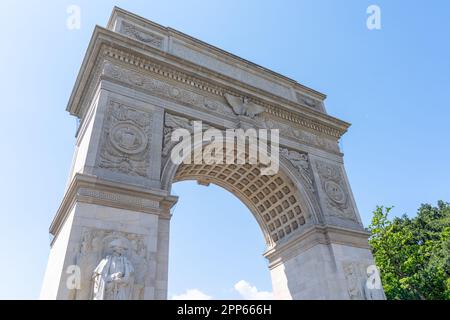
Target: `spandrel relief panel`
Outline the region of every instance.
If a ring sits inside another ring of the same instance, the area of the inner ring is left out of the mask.
[[[119,97],[115,96],[110,96],[106,105],[99,146],[96,158],[94,174],[101,177],[114,181],[128,183],[146,187],[159,185],[160,163],[161,134],[160,129],[162,125],[163,111],[159,108],[154,107],[149,105],[139,108]]]

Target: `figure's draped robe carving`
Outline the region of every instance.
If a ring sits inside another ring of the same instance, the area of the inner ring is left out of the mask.
[[[109,255],[101,261],[94,271],[93,280],[94,278],[94,293],[93,300],[127,300],[132,298],[134,278],[134,269],[130,261],[124,256]]]

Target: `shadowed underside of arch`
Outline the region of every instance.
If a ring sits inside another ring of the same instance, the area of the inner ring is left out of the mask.
[[[174,177],[173,182],[189,180],[196,180],[203,184],[213,183],[231,192],[235,195],[248,207],[255,217],[259,224],[264,234],[268,247],[273,247],[276,243],[288,238],[292,235],[299,232],[306,223],[307,216],[292,181],[280,172],[274,175],[260,175],[260,169],[258,165],[245,164],[241,165],[235,164],[220,164],[216,165],[202,164],[181,164],[178,168]]]

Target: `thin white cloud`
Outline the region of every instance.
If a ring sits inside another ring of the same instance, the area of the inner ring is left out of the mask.
[[[172,300],[210,300],[213,298],[212,297],[208,295],[197,289],[188,289],[186,292],[178,295],[174,295],[172,296]]]
[[[256,287],[251,285],[251,284],[244,280],[241,280],[234,285],[234,289],[241,295],[243,299],[248,300],[273,300],[273,294],[272,292],[264,291],[259,291]]]

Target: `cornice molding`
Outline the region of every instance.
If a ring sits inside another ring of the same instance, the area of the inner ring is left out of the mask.
[[[169,68],[120,50],[116,50],[110,47],[105,47],[102,55],[139,68],[146,71],[168,79],[168,80],[180,82],[181,84],[190,86],[198,90],[204,91],[222,97],[226,94],[239,95],[240,93],[206,82],[195,77],[179,71]],[[281,107],[267,102],[257,98],[251,97],[258,104],[265,107],[267,113],[280,119],[292,122],[302,127],[317,131],[329,136],[339,139],[345,131],[322,123],[318,120],[309,119],[299,114],[291,111],[285,110]]]
[[[94,69],[101,59],[114,59],[141,69],[144,72],[149,72],[182,84],[191,86],[194,90],[199,90],[222,97],[226,93],[239,96],[244,94],[259,104],[264,106],[268,113],[282,120],[287,121],[331,137],[337,140],[346,132],[350,124],[323,113],[271,94],[229,78],[225,80],[246,91],[241,91],[217,82],[222,78],[226,77],[215,72],[196,65],[117,33],[97,26],[84,60],[68,105],[67,109],[73,115],[81,117],[82,111],[90,97],[84,94],[86,100],[80,101],[87,88],[93,86]],[[198,73],[191,70],[197,68]],[[146,54],[142,52],[143,46]]]
[[[155,214],[165,218],[170,218],[170,208],[177,202],[178,197],[169,195],[166,190],[145,189],[135,186],[100,179],[96,177],[83,174],[76,174],[73,178],[67,190],[60,206],[50,226],[49,232],[56,238],[63,224],[73,207],[77,202],[95,204],[111,207],[135,211]]]

